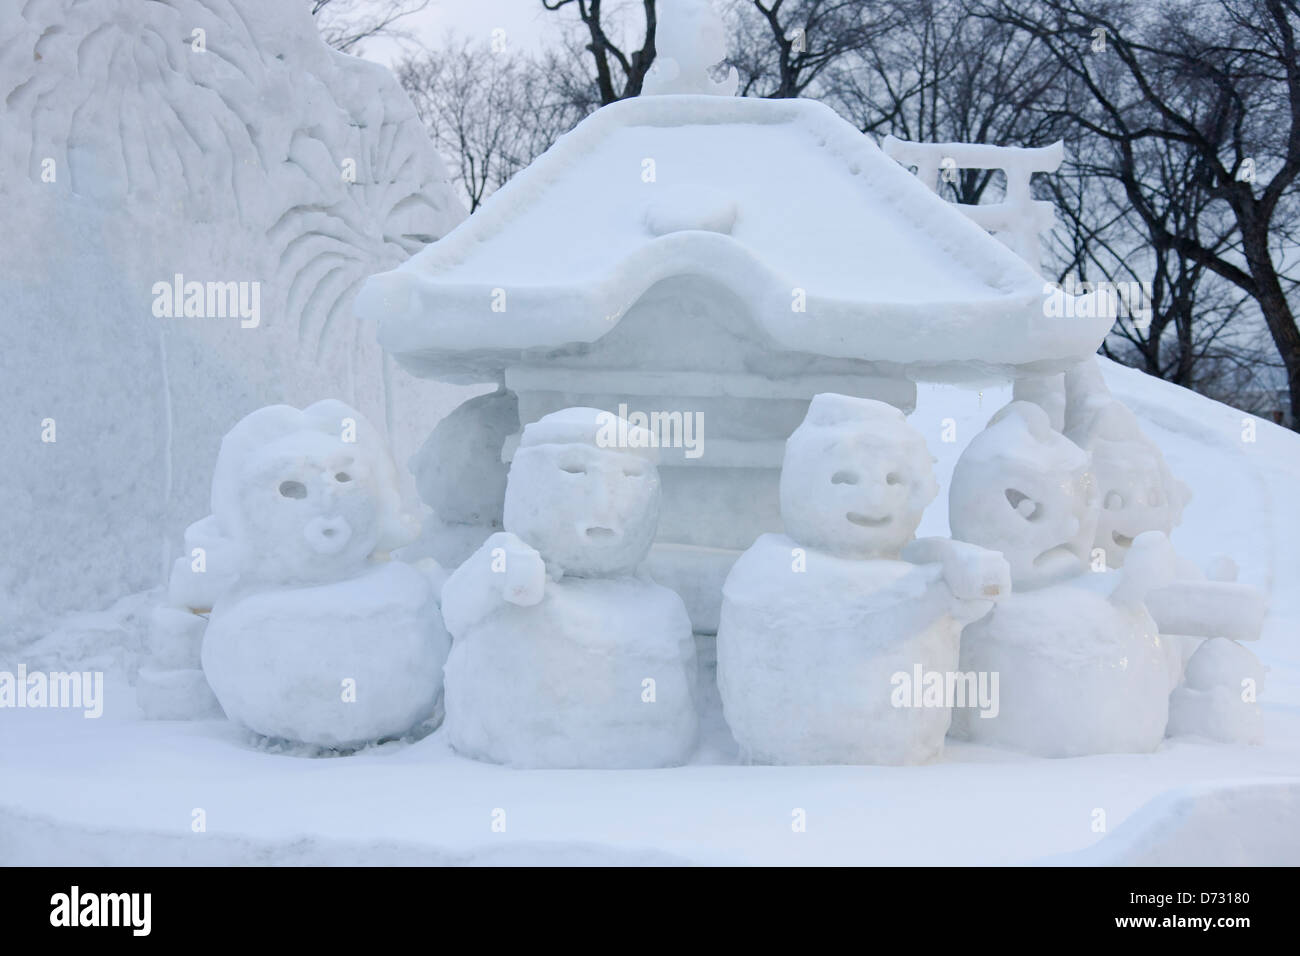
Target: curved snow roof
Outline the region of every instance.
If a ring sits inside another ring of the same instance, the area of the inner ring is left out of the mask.
[[[378,320],[381,344],[411,368],[442,378],[483,377],[519,360],[521,350],[594,342],[609,331],[649,287],[678,274],[710,276],[734,292],[780,349],[836,357],[929,366],[971,362],[986,366],[1063,366],[1093,354],[1112,323],[1108,315],[1078,319],[1079,310],[1056,308],[1048,318],[1044,281],[1031,267],[924,185],[832,110],[814,101],[699,96],[639,97],[603,107],[564,136],[453,231],[391,272],[371,276],[357,300],[357,315]],[[806,311],[795,311],[796,289],[804,292]]]

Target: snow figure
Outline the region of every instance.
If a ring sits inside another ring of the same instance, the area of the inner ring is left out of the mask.
[[[1093,545],[1102,551],[1107,567],[1121,568],[1134,538],[1143,532],[1155,530],[1168,535],[1178,525],[1190,493],[1184,484],[1172,476],[1158,447],[1142,431],[1133,412],[1109,395],[1095,360],[1079,364],[1066,375],[1066,412],[1063,433],[1091,455],[1091,465],[1101,507]]]
[[[185,555],[175,560],[169,579],[166,601],[152,610],[147,635],[148,658],[142,663],[136,682],[137,701],[146,719],[190,720],[221,716],[221,709],[201,669],[201,647],[210,611],[220,597],[232,589],[238,580],[236,551],[215,516],[210,515],[188,527],[185,533]]]
[[[341,402],[328,399],[302,410],[274,405],[249,414],[223,439],[213,483],[212,509],[237,559],[238,582],[217,600],[202,646],[202,668],[228,717],[265,736],[332,748],[349,748],[404,733],[435,713],[442,686],[441,668],[449,645],[430,582],[419,569],[387,558],[387,552],[411,539],[411,527],[402,519],[394,465],[377,433],[359,413]]]
[[[962,637],[961,671],[1000,675],[997,707],[985,712],[956,711],[953,736],[1046,756],[1070,756],[1107,752],[1142,752],[1156,749],[1165,732],[1172,669],[1171,652],[1143,602],[1150,591],[1173,580],[1175,557],[1167,538],[1156,530],[1137,536],[1129,550],[1129,563],[1119,575],[1091,574],[1087,562],[1098,510],[1087,453],[1051,428],[1047,413],[1035,404],[1015,401],[998,412],[964,452],[954,470],[950,498],[950,522],[955,537],[1004,552],[1010,564],[1014,591],[988,617],[969,626]]]
[[[1248,650],[1236,642],[1220,637],[1203,642],[1188,663],[1184,685],[1175,690],[1170,699],[1168,736],[1193,735],[1229,743],[1258,743],[1261,736],[1261,717],[1256,697],[1263,679],[1263,669],[1257,658]]]
[[[950,525],[954,538],[1001,551],[1009,562],[1015,589],[1021,590],[1050,584],[1081,573],[1088,558],[1097,520],[1096,497],[1087,454],[1051,428],[1047,413],[1035,404],[1018,400],[1001,409],[963,452],[954,469],[950,494]]]
[[[1065,377],[1066,404],[1065,433],[1089,453],[1101,508],[1091,559],[1113,569],[1123,567],[1133,539],[1147,530],[1170,534],[1178,524],[1191,493],[1182,482],[1173,477],[1158,446],[1143,433],[1134,414],[1110,394],[1094,358],[1074,367]],[[1149,593],[1144,603],[1177,653],[1175,683],[1181,678],[1183,666],[1205,638],[1257,641],[1266,612],[1266,596],[1258,589],[1236,581],[1236,565],[1225,556],[1217,556],[1207,574],[1187,560],[1178,560],[1176,580]]]
[[[734,67],[729,68],[727,78],[720,82],[713,79],[709,70],[728,56],[725,31],[709,0],[664,0],[659,9],[655,34],[656,58],[644,81],[643,92],[650,95],[669,94],[705,94],[733,96],[740,80]]]
[[[937,673],[941,682],[956,669],[962,625],[985,614],[1010,587],[1007,565],[1001,556],[970,545],[938,539],[912,539],[925,508],[938,491],[926,445],[898,409],[878,401],[825,393],[814,396],[805,419],[787,441],[780,483],[781,513],[787,533],[762,535],[738,561],[726,579],[718,638],[718,682],[726,719],[747,761],[789,764],[921,763],[939,754],[950,722],[952,700],[916,700],[921,681]]]
[[[590,408],[567,408],[526,426],[509,472],[504,509],[505,531],[494,534],[444,584],[442,609],[454,642],[446,667],[448,735],[454,748],[470,757],[521,767],[657,767],[683,763],[692,751],[697,733],[694,638],[685,608],[679,595],[635,573],[655,538],[661,489],[651,433],[615,415]]]

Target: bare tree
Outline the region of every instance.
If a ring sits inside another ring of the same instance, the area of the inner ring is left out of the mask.
[[[593,109],[590,88],[574,68],[573,60],[561,51],[539,59],[493,51],[489,44],[472,44],[449,37],[438,51],[409,58],[398,67],[398,76],[432,138],[451,164],[455,180],[462,186],[472,213],[491,194]]]
[[[1258,374],[1243,376],[1234,364],[1259,372],[1261,352],[1240,334],[1250,332],[1249,296],[1213,273],[1201,262],[1186,256],[1169,236],[1198,237],[1223,254],[1231,254],[1236,235],[1231,222],[1206,186],[1206,178],[1194,153],[1177,143],[1151,141],[1135,153],[1135,172],[1161,224],[1153,231],[1129,203],[1110,142],[1076,132],[1066,132],[1070,158],[1059,173],[1044,181],[1065,227],[1055,233],[1057,275],[1077,274],[1082,280],[1146,286],[1141,310],[1122,312],[1102,352],[1155,376],[1225,398],[1246,387],[1256,393],[1263,387]]]
[[[426,8],[430,0],[307,0],[312,16],[316,18],[319,32],[328,45],[342,52],[359,53],[362,41],[379,36],[402,37],[406,35],[398,25],[399,21]]]
[[[540,0],[547,11],[575,11],[586,33],[585,51],[590,54],[595,73],[594,79],[601,105],[639,95],[646,75],[655,58],[656,0],[641,0],[643,27],[633,31],[633,43],[640,42],[640,48],[631,51],[610,37],[614,29],[609,11],[601,0]]]
[[[1058,85],[1064,72],[1034,42],[1014,29],[974,16],[969,0],[891,0],[886,4],[888,32],[880,39],[842,57],[827,72],[820,96],[865,132],[891,135],[917,142],[961,142],[1027,146],[1047,145],[1059,138],[1055,125],[1038,108],[1046,94]],[[993,170],[964,169],[940,185],[944,195],[963,203],[979,203],[998,176]]]
[[[1300,335],[1294,302],[1297,284],[1293,238],[1297,220],[1297,182],[1300,177],[1300,56],[1295,35],[1300,27],[1300,0],[1218,0],[1214,3],[1169,2],[1159,7],[1134,8],[1122,3],[1072,0],[987,0],[983,13],[1036,39],[1070,75],[1076,95],[1059,100],[1052,112],[1084,133],[1109,145],[1114,157],[1105,165],[1157,254],[1175,255],[1241,290],[1261,315],[1283,368],[1292,412],[1300,410]],[[1184,182],[1147,175],[1151,148],[1185,165]],[[1170,278],[1187,277],[1182,265]]]
[[[898,10],[889,4],[866,4],[859,0],[737,0],[731,9],[736,41],[730,62],[741,76],[740,95],[774,98],[791,98],[806,95],[823,74],[848,53],[863,51],[897,25]]]

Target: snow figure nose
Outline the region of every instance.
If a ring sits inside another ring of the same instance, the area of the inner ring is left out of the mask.
[[[304,535],[310,547],[319,554],[330,555],[338,553],[347,545],[352,533],[351,525],[342,517],[327,518],[322,516],[310,520],[304,529]]]
[[[603,472],[597,472],[591,484],[591,491],[590,504],[593,518],[599,522],[606,523],[613,517],[613,507],[619,495],[619,491],[614,485],[614,478],[610,475]]]
[[[889,487],[883,477],[879,482],[873,483],[864,489],[861,499],[865,508],[873,515],[881,515],[887,513],[891,510],[889,506]]]

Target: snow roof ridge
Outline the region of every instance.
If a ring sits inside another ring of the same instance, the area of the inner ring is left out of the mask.
[[[444,237],[404,263],[399,269],[436,275],[461,262],[475,244],[491,239],[565,174],[570,156],[577,158],[618,129],[640,126],[675,127],[740,123],[764,125],[803,124],[806,131],[825,138],[817,145],[826,146],[837,138],[835,153],[855,178],[867,171],[864,162],[873,165],[877,173],[893,180],[885,184],[901,191],[881,190],[878,197],[902,213],[913,204],[929,204],[942,224],[964,238],[962,242],[951,242],[942,231],[934,232],[944,251],[968,268],[995,265],[1000,269],[1022,269],[1036,276],[1031,267],[947,202],[930,191],[909,172],[889,157],[868,137],[820,101],[804,99],[767,100],[694,94],[630,98],[602,107],[560,136],[551,146],[492,195],[470,216]],[[713,122],[700,122],[699,112],[714,117]]]

